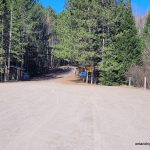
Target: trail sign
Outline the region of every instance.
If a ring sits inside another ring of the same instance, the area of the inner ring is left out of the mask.
[[[80,72],[80,76],[82,77],[86,77],[87,76],[87,72]]]
[[[93,72],[94,71],[94,67],[86,67],[86,71],[89,72]]]

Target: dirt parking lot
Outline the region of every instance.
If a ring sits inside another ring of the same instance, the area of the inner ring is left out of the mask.
[[[123,87],[87,86],[75,82],[67,84],[69,80],[74,80],[73,76],[63,76],[54,80],[35,81],[0,84],[0,150],[150,150],[150,145],[135,145],[135,143],[144,142],[150,143],[150,91],[147,90]]]

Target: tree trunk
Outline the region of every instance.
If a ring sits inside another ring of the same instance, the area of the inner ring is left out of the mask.
[[[7,70],[6,61],[6,52],[4,50],[4,16],[3,14],[2,21],[2,44],[3,54],[2,52],[3,56],[2,55],[3,59],[2,62],[3,60],[3,66],[2,71],[3,69],[3,75],[5,76],[1,77],[2,80],[6,82],[7,80],[7,72],[6,68]]]
[[[12,46],[12,17],[13,13],[12,15],[13,11],[12,13],[12,8],[11,6],[10,15],[10,25],[9,38],[9,43],[8,56],[8,60],[7,64],[8,62],[7,67],[7,80],[9,80],[10,76],[10,61]]]
[[[53,34],[52,37],[51,42],[52,40],[51,45],[52,49],[51,50],[51,68],[53,68],[53,44],[54,46],[53,41]]]

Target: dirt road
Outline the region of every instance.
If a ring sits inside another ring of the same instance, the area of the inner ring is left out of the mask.
[[[135,145],[135,143],[142,142],[150,142],[150,91],[139,89],[120,87],[87,86],[75,83],[71,84],[67,84],[56,79],[56,80],[35,81],[14,83],[0,84],[0,150],[150,150],[150,145]]]

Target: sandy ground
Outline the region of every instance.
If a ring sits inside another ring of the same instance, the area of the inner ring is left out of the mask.
[[[135,143],[142,142],[150,142],[150,91],[140,89],[121,87],[85,86],[87,85],[73,81],[76,79],[71,75],[66,75],[61,78],[52,80],[12,83],[0,84],[0,150],[149,150],[150,146],[146,145],[135,145]]]

